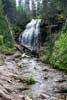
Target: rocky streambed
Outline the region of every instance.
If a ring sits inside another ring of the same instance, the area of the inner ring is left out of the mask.
[[[67,75],[62,72],[58,71],[54,69],[49,65],[44,64],[41,62],[36,58],[29,56],[25,54],[21,54],[21,53],[17,51],[14,55],[8,56],[1,55],[3,56],[3,61],[1,65],[0,63],[0,100],[67,100]]]

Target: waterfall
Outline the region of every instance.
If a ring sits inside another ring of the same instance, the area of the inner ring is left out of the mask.
[[[27,24],[26,29],[25,29],[23,33],[22,31],[20,38],[19,38],[21,45],[31,50],[37,50],[39,46],[39,40],[40,28],[40,24],[41,20],[39,19],[32,19],[32,21],[31,22]]]

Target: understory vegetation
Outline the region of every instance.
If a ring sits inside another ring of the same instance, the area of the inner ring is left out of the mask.
[[[4,53],[13,51],[14,47],[14,42],[12,38],[12,36],[10,30],[8,26],[8,24],[5,18],[4,13],[2,1],[0,0],[0,52],[4,52]]]
[[[61,70],[61,71],[64,71],[67,72],[67,24],[62,28],[62,31],[59,33],[58,38],[54,41],[51,42],[48,39],[49,42],[47,42],[47,46],[41,51],[41,59],[43,62],[52,64],[54,68]],[[48,43],[50,42],[50,46],[48,46]],[[56,33],[55,36],[53,38],[56,37]],[[49,39],[51,40],[52,38]],[[54,35],[54,34],[53,35]],[[53,42],[53,43],[52,43]]]
[[[50,59],[50,63],[52,64],[57,68],[61,70],[65,70],[63,71],[67,72],[67,31],[66,33],[62,33],[59,38],[55,43],[55,44],[52,55]]]

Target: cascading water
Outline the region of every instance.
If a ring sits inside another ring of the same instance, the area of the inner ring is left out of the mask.
[[[21,45],[31,50],[37,50],[39,47],[39,40],[40,28],[40,24],[41,20],[39,19],[32,19],[32,21],[31,22],[27,24],[25,31],[22,33],[21,34],[20,38],[19,38]]]

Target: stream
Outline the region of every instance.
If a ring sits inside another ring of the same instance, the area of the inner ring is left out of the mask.
[[[52,68],[51,66],[43,63],[36,58],[30,56],[25,54],[21,54],[21,53],[17,51],[14,55],[8,56],[4,56],[3,54],[4,59],[4,63],[1,65],[0,66],[0,100],[67,100],[67,75],[64,73]],[[36,80],[35,84],[26,84],[26,79],[27,81],[29,77],[33,77],[31,78]],[[30,99],[31,98],[33,99]]]

